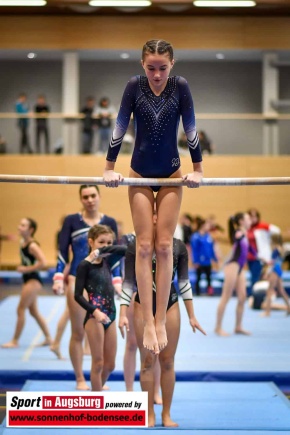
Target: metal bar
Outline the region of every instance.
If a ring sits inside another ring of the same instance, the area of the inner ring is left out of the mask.
[[[12,183],[35,184],[75,184],[73,185],[89,184],[106,185],[102,177],[84,177],[62,176],[29,175],[20,175],[0,174],[0,183]],[[204,178],[201,183],[201,186],[241,186],[264,185],[290,185],[290,177],[265,177],[263,178],[258,177],[254,178]],[[185,186],[184,181],[180,178],[125,178],[119,185],[144,186]]]

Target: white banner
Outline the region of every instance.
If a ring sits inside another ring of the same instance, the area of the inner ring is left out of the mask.
[[[113,427],[128,428],[148,427],[148,392],[68,392],[64,393],[56,392],[21,392],[7,392],[6,421],[7,427],[25,427],[38,428],[44,427],[61,428],[92,427],[115,428]]]

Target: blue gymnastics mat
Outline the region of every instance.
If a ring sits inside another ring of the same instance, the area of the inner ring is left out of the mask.
[[[271,318],[261,318],[260,313],[245,306],[244,327],[252,332],[252,336],[244,336],[233,334],[227,338],[218,337],[214,332],[217,306],[219,302],[219,297],[195,297],[194,301],[195,313],[198,320],[207,333],[207,336],[192,332],[182,300],[179,301],[181,316],[181,333],[175,360],[175,368],[178,381],[273,381],[285,391],[290,391],[290,316],[286,317],[284,312],[272,312]],[[42,341],[43,337],[35,321],[27,314],[25,327],[20,340],[20,347],[16,349],[0,349],[0,388],[12,388],[23,385],[27,379],[40,380],[74,380],[73,372],[68,353],[68,345],[70,334],[70,327],[68,323],[61,345],[62,351],[66,360],[58,360],[48,347],[36,347],[37,343]],[[16,319],[16,312],[19,296],[11,296],[0,302],[0,317],[1,321],[0,336],[0,344],[10,340],[14,330]],[[38,303],[40,312],[46,317],[52,336],[54,336],[57,322],[65,306],[65,298],[54,296],[39,296]],[[123,380],[123,359],[125,344],[118,331],[118,348],[116,360],[116,368],[110,379],[115,380]],[[227,307],[224,320],[224,329],[229,332],[233,332],[235,320],[236,298],[232,298]],[[85,355],[83,367],[86,377],[89,377],[91,358]],[[137,353],[137,374],[140,369],[139,358]],[[117,312],[120,303],[116,300]]]
[[[239,434],[251,431],[255,434],[262,433],[290,433],[290,403],[273,383],[203,383],[189,383],[177,382],[173,400],[171,418],[179,424],[179,429],[174,429],[174,433],[184,433],[184,431],[215,434],[223,433],[232,434]],[[74,382],[52,382],[28,381],[22,389],[26,391],[60,391],[64,392],[74,390]],[[6,428],[4,420],[2,427],[2,435],[11,435],[18,434],[20,430],[23,435],[34,433],[38,433],[42,435],[59,433],[59,429],[22,429]],[[91,434],[92,430],[104,432],[109,435],[122,435],[129,432],[124,429],[91,429],[73,429],[74,433]],[[159,430],[173,430],[161,427],[161,406],[155,405],[156,421],[156,428],[145,429],[148,432]],[[108,382],[111,391],[124,391],[124,382]],[[63,428],[60,433],[69,435],[72,430]],[[136,390],[140,388],[137,384]]]

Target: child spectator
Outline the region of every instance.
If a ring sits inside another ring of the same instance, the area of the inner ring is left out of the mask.
[[[192,254],[192,260],[194,265],[196,269],[196,283],[195,290],[198,297],[200,294],[200,285],[199,285],[202,274],[205,273],[208,285],[207,292],[209,295],[213,295],[214,291],[211,285],[211,265],[212,261],[218,262],[214,249],[214,243],[212,238],[209,233],[210,229],[210,223],[205,220],[201,220],[198,224],[197,231],[191,236],[190,241],[191,248]]]
[[[284,300],[287,307],[287,313],[290,314],[290,305],[288,296],[283,286],[282,277],[283,249],[283,245],[282,238],[280,234],[273,234],[271,238],[272,246],[272,258],[271,265],[267,278],[269,282],[269,287],[267,291],[265,303],[265,309],[264,316],[270,316],[271,306],[271,297],[276,290],[278,293]]]

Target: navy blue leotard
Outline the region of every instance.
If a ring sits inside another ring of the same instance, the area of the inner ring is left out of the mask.
[[[186,80],[182,77],[176,76],[168,78],[166,86],[162,93],[158,96],[154,94],[149,85],[147,77],[143,76],[134,76],[129,81],[124,92],[120,108],[107,155],[107,160],[115,163],[132,114],[134,115],[135,137],[135,145],[131,162],[131,168],[142,177],[169,177],[180,168],[180,162],[177,145],[177,136],[179,123],[181,115],[192,160],[195,163],[201,162],[202,158],[195,123],[194,107],[192,97]]]
[[[81,213],[75,213],[77,214],[68,215],[65,219],[59,237],[59,249],[58,260],[56,268],[56,272],[60,272],[63,273],[65,266],[69,261],[69,248],[72,248],[73,257],[71,262],[69,274],[75,276],[76,276],[76,270],[79,263],[87,256],[89,251],[88,242],[88,233],[91,227],[83,220]],[[99,223],[101,225],[107,225],[113,230],[117,237],[117,225],[115,219],[105,215],[104,214]],[[118,274],[120,274],[120,270],[119,268]]]

